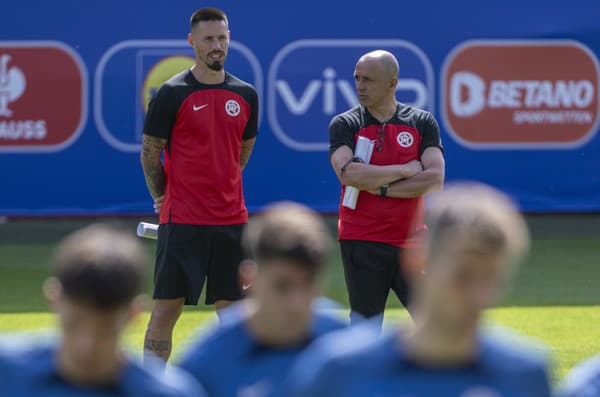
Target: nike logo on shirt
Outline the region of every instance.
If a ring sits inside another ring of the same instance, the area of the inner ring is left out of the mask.
[[[207,105],[208,107],[208,104],[204,104],[202,105],[197,106],[195,105],[193,106],[193,110],[196,111],[197,111],[206,107]]]

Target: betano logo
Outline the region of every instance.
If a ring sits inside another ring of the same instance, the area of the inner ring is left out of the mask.
[[[365,53],[375,49],[384,48],[394,53],[400,61],[400,76],[396,91],[399,100],[405,104],[433,111],[433,71],[430,63],[423,51],[411,43],[401,40],[332,40],[315,40],[297,40],[282,48],[273,60],[268,76],[268,114],[270,125],[275,135],[284,145],[299,151],[328,151],[328,139],[327,126],[333,115],[349,109],[358,104],[353,77],[354,66],[359,57]]]
[[[593,54],[579,42],[561,40],[541,41],[470,41],[459,46],[449,55],[444,66],[442,86],[442,110],[448,129],[458,142],[470,147],[483,148],[567,148],[581,145],[588,141],[595,131],[598,121],[598,63]]]
[[[87,88],[85,67],[79,56],[70,48],[60,42],[37,42],[16,41],[12,42],[0,42],[0,152],[52,152],[62,150],[76,140],[84,125],[87,113]],[[44,67],[40,68],[39,59],[44,59]],[[55,100],[55,94],[60,94],[60,101]]]

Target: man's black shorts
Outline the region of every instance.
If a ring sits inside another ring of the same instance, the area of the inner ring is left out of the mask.
[[[383,313],[390,289],[392,289],[405,307],[409,304],[410,293],[409,286],[402,270],[400,262],[400,248],[384,243],[354,240],[341,240],[340,244],[346,283],[351,309],[364,317],[372,317]]]
[[[156,263],[154,275],[154,299],[171,299],[185,297],[185,305],[197,305],[206,278],[207,282],[206,304],[213,304],[219,300],[235,301],[242,298],[238,280],[238,267],[243,258],[241,243],[241,235],[245,224],[218,226],[192,225],[181,224],[161,224],[159,228],[156,255]]]

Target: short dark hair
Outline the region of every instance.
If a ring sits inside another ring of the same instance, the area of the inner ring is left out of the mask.
[[[100,224],[95,224],[74,232],[62,241],[57,249],[53,262],[54,268],[54,274],[61,286],[63,294],[67,299],[74,300],[102,310],[110,310],[119,308],[127,305],[142,291],[145,262],[145,256],[139,242],[131,235],[115,228]]]
[[[190,29],[193,29],[196,24],[201,21],[224,21],[228,27],[228,20],[227,16],[224,11],[214,7],[205,7],[194,12],[190,19]]]
[[[327,256],[331,240],[328,230],[322,220],[314,211],[300,204],[289,202],[282,202],[271,205],[253,219],[245,229],[242,240],[247,254],[257,262],[259,267],[279,259],[308,269],[312,275],[316,275],[323,266]]]

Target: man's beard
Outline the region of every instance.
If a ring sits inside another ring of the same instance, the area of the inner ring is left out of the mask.
[[[220,71],[222,70],[224,65],[218,61],[216,61],[212,63],[206,62],[207,67],[215,71]]]
[[[219,51],[214,51],[216,52],[209,53],[207,57],[207,58],[211,56],[210,55],[214,53],[216,54],[223,55],[223,60],[222,62],[217,60],[217,61],[210,62],[209,59],[205,62],[208,68],[215,71],[220,71],[224,68],[225,55],[224,53]]]

